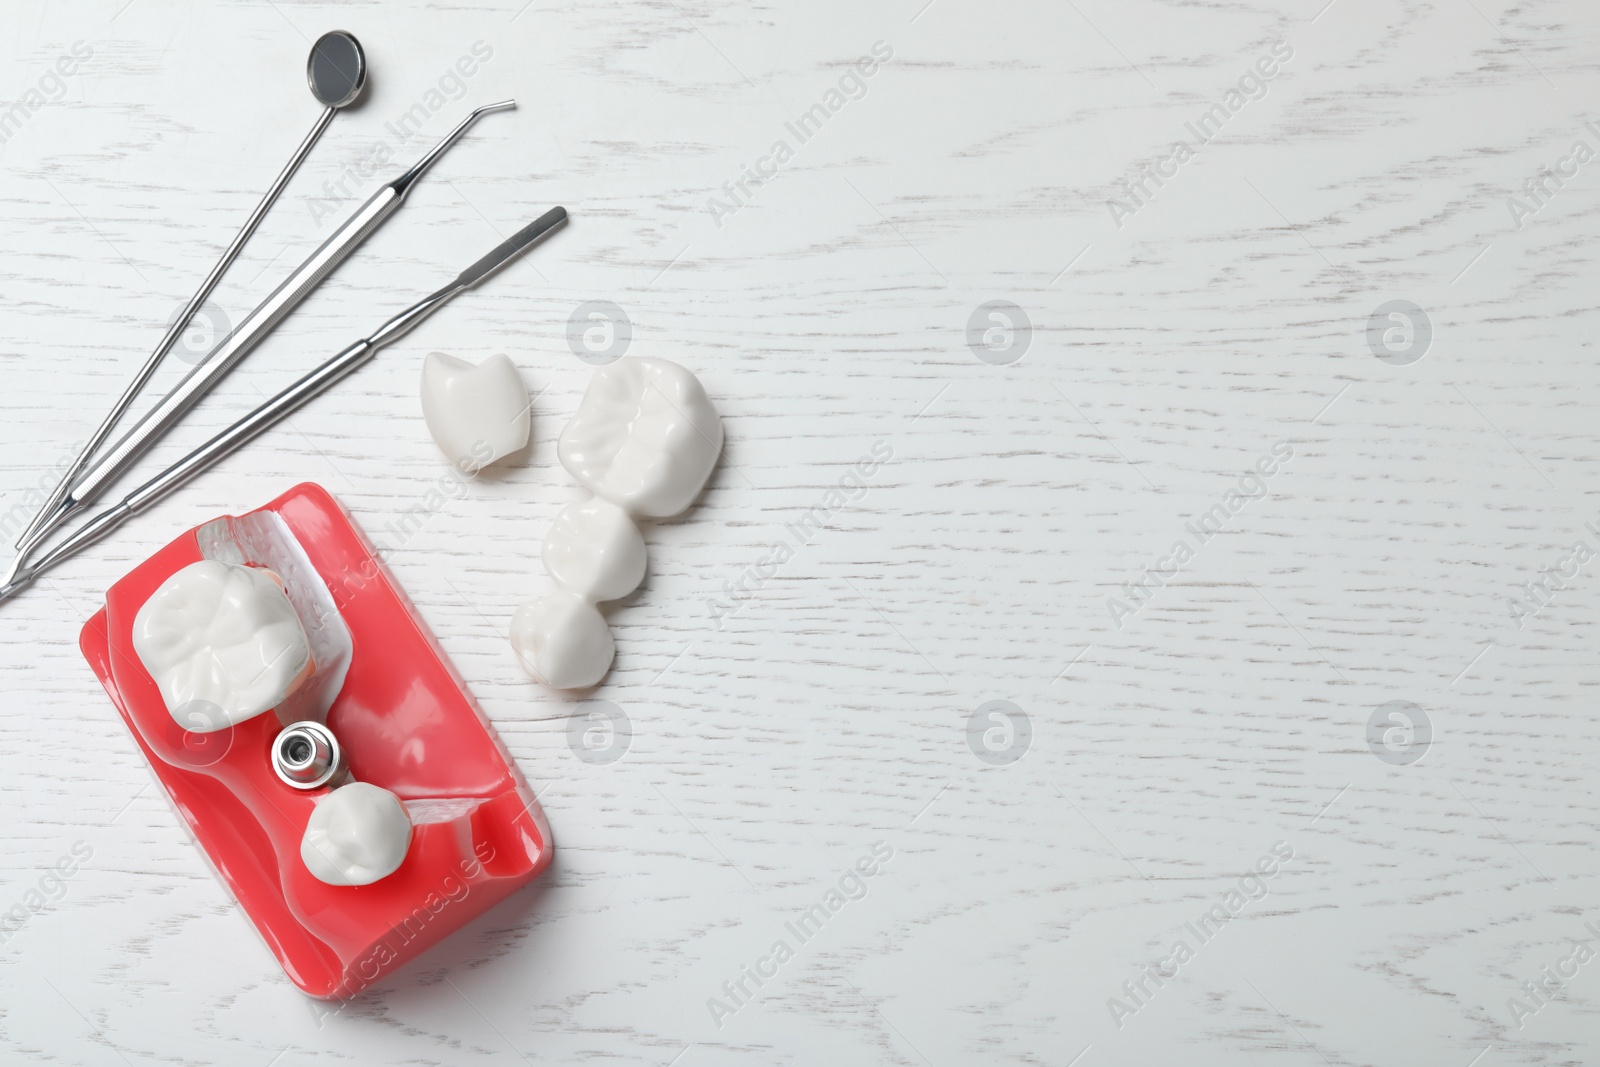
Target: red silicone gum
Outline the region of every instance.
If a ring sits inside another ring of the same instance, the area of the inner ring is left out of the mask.
[[[352,520],[323,488],[305,482],[258,510],[278,512],[326,584],[352,637],[350,672],[326,719],[347,752],[353,778],[389,789],[405,801],[457,801],[452,805],[421,805],[413,815],[430,820],[416,826],[408,854],[397,872],[366,887],[329,886],[312,877],[299,858],[301,839],[315,801],[327,791],[296,791],[276,778],[268,753],[281,724],[271,712],[214,734],[190,734],[172,721],[156,685],[133,651],[130,632],[135,614],[166,578],[201,557],[195,529],[185,533],[119,581],[107,592],[106,607],[84,626],[80,646],[190,831],[296,986],[316,997],[347,997],[390,972],[533,880],[551,862],[552,841],[542,810],[465,685]]]

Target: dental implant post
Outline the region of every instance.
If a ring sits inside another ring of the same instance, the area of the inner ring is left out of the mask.
[[[289,725],[279,732],[272,745],[271,760],[274,771],[284,783],[295,789],[308,790],[341,785],[348,777],[348,767],[344,752],[333,734],[325,725],[312,721],[304,721]]]

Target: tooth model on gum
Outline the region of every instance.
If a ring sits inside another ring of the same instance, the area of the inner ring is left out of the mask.
[[[464,472],[474,472],[526,446],[530,433],[529,397],[521,376],[510,359],[501,353],[476,366],[451,355],[435,352],[425,358],[421,378],[421,397],[425,422],[434,441],[450,461]]]
[[[570,504],[557,516],[544,543],[541,560],[559,591],[520,607],[512,619],[511,643],[525,669],[536,679],[556,688],[582,688],[599,683],[614,658],[614,638],[596,603],[626,597],[644,578],[647,551],[637,520],[672,518],[687,509],[702,490],[719,457],[724,436],[718,413],[695,375],[674,363],[656,358],[625,358],[596,371],[578,409],[560,436],[557,453],[562,464],[595,498]]]
[[[354,886],[368,885],[394,872],[402,864],[411,843],[413,823],[395,793],[368,783],[352,782],[335,789],[316,802],[301,843],[301,859],[314,877],[329,885]]]
[[[203,559],[186,566],[167,579],[136,613],[131,637],[136,654],[159,688],[170,715],[185,730],[204,733],[228,728],[282,704],[315,670],[309,640],[284,589],[270,570]]]
[[[184,730],[207,733],[231,727],[273,709],[305,708],[322,717],[343,679],[343,661],[335,650],[337,678],[318,681],[313,647],[288,591],[273,570],[206,558],[181,569],[164,581],[136,613],[132,629],[134,652],[155,681],[170,715]],[[371,784],[349,781],[318,799],[302,838],[300,856],[311,874],[324,883],[339,886],[367,885],[395,871],[407,854],[412,836],[412,821],[396,794]],[[329,620],[318,619],[319,635]]]

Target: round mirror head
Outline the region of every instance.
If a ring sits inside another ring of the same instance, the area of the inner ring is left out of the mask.
[[[364,87],[367,71],[364,53],[359,43],[353,35],[344,31],[332,31],[321,36],[313,46],[307,65],[307,79],[312,92],[320,102],[329,107],[340,108],[347,106],[359,97]]]

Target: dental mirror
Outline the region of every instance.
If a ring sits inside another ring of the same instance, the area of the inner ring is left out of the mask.
[[[367,68],[363,50],[354,36],[346,31],[331,31],[318,38],[307,61],[307,80],[313,95],[328,108],[343,108],[354,102],[362,93],[366,80]]]
[[[85,445],[79,451],[48,498],[15,542],[19,552],[3,582],[13,579],[22,571],[26,559],[48,534],[72,513],[68,498],[74,484],[186,329],[189,323],[243,247],[340,108],[350,105],[360,96],[366,83],[367,66],[362,48],[354,36],[346,31],[329,31],[316,41],[307,62],[307,81],[312,92],[325,109],[236,236],[185,307],[170,323],[166,334]]]

